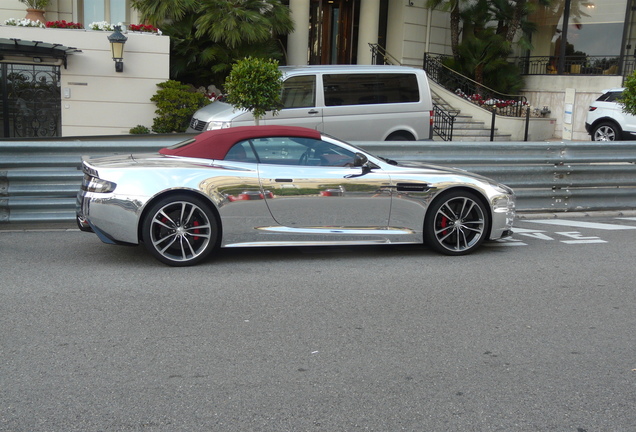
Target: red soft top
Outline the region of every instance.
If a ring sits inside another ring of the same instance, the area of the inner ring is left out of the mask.
[[[166,155],[210,159],[222,160],[233,145],[240,141],[252,138],[277,137],[296,137],[320,139],[321,135],[318,131],[311,129],[301,127],[285,126],[243,126],[203,132],[195,137],[192,143],[174,148],[169,147],[159,150],[159,153]]]

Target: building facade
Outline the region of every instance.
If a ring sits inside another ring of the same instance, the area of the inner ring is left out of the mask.
[[[25,5],[17,0],[3,0],[0,5],[0,128],[4,138],[21,138],[51,136],[83,136],[128,134],[130,129],[138,125],[151,127],[156,107],[149,99],[157,92],[157,84],[169,80],[170,41],[168,37],[157,34],[126,32],[122,72],[116,71],[108,38],[114,31],[95,31],[88,29],[40,28],[4,24],[7,19],[21,20],[26,16]],[[86,28],[92,22],[108,21],[109,16],[119,20],[115,13],[122,8],[113,8],[113,13],[107,14],[109,8],[103,9],[102,15],[82,11],[81,5],[86,9],[90,2],[53,0],[45,12],[45,21],[83,22]],[[127,9],[127,23],[135,23],[137,18],[133,12]]]
[[[588,106],[604,89],[621,86],[624,75],[632,71],[636,52],[636,37],[633,33],[633,0],[554,0],[551,8],[539,8],[531,17],[538,30],[532,37],[533,50],[526,52],[516,52],[513,60],[526,76],[524,92],[531,106],[548,108],[556,122],[554,138],[589,139],[583,125]],[[39,40],[68,47],[75,47],[82,52],[68,52],[62,66],[58,57],[52,59],[59,63],[61,127],[60,136],[123,133],[137,124],[150,125],[154,108],[149,99],[156,90],[156,84],[169,78],[169,40],[163,36],[127,33],[124,73],[116,73],[108,53],[109,45],[104,34],[87,31],[22,28],[1,25],[6,19],[24,17],[24,5],[18,0],[3,0],[0,10],[0,45],[15,37],[28,41]],[[449,12],[427,9],[425,0],[287,0],[296,30],[286,38],[286,64],[370,64],[377,61],[369,45],[381,46],[395,63],[422,68],[424,53],[451,55]],[[128,0],[53,0],[46,9],[46,19],[88,23],[101,21],[137,24],[140,19]],[[39,67],[28,54],[17,59],[5,56],[0,61],[3,66],[3,81],[7,81],[10,65]]]

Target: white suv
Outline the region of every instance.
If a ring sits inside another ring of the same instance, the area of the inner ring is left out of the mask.
[[[591,136],[591,141],[611,141],[632,139],[636,134],[636,116],[623,112],[622,105],[617,102],[617,98],[622,94],[624,88],[613,88],[615,89],[604,90],[602,95],[594,102],[590,105],[586,120],[585,126],[586,130]]]

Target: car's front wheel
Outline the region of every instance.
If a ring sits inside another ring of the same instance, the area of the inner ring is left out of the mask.
[[[621,136],[621,131],[615,123],[609,122],[602,122],[593,128],[592,135],[592,141],[612,141],[619,140]]]
[[[480,246],[486,238],[489,224],[489,214],[479,198],[473,193],[466,191],[452,191],[438,197],[431,205],[427,214],[424,227],[424,236],[425,244],[431,248],[446,255],[464,255],[472,252]]]
[[[170,196],[159,201],[152,206],[147,213],[142,225],[142,236],[145,246],[152,255],[160,261],[171,266],[187,266],[196,264],[206,258],[215,247],[218,233],[216,218],[205,202],[195,197],[187,196]]]

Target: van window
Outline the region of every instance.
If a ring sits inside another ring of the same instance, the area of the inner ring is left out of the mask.
[[[308,75],[306,76],[298,76],[292,77],[284,81],[282,93],[282,102],[284,108],[298,108],[315,107],[315,95],[316,79],[315,75]]]
[[[399,103],[412,102],[419,102],[419,92],[416,74],[379,74],[335,74],[323,75],[325,106]]]

